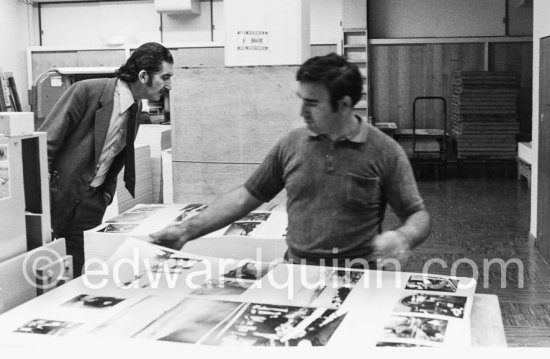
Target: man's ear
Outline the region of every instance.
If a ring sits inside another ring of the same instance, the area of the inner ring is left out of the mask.
[[[341,110],[348,109],[352,109],[352,101],[350,96],[343,96],[338,102],[340,111]]]
[[[146,84],[148,80],[149,75],[148,75],[147,71],[143,70],[141,70],[138,74],[138,79],[142,84]]]

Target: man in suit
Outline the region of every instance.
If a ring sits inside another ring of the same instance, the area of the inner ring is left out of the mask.
[[[169,50],[157,43],[150,42],[140,46],[116,72],[116,78],[93,79],[76,82],[63,94],[38,131],[47,131],[48,162],[50,175],[51,215],[52,230],[54,238],[66,238],[67,253],[73,256],[75,277],[80,275],[84,264],[83,231],[93,228],[100,224],[106,208],[111,202],[115,193],[117,177],[123,166],[126,166],[124,178],[126,187],[133,196],[135,183],[133,143],[139,126],[136,116],[139,112],[142,99],[157,101],[171,89],[173,59]]]

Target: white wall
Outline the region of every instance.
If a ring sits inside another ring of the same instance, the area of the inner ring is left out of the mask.
[[[546,0],[534,0],[533,44],[533,84],[532,97],[533,101],[532,106],[532,143],[533,157],[531,179],[531,220],[530,231],[531,235],[536,237],[537,231],[537,210],[538,178],[538,144],[539,126],[538,122],[539,114],[539,95],[540,45],[540,38],[550,36],[550,23],[549,19],[550,9],[550,1]]]
[[[341,24],[342,16],[342,0],[310,0],[310,40],[311,44],[337,44],[341,41],[342,35],[342,28]]]
[[[224,0],[225,42],[225,66],[285,65],[299,65],[309,57],[310,51],[310,15],[309,0]]]
[[[138,43],[146,41],[161,41],[166,43],[175,42],[210,42],[212,37],[211,24],[214,25],[213,42],[224,42],[224,31],[223,0],[212,0],[213,17],[211,20],[210,0],[201,0],[201,15],[160,14],[155,11],[153,0],[136,0],[134,1],[97,1],[91,2],[42,4],[42,46],[76,46],[87,47],[108,45],[109,41],[120,39],[129,43]],[[341,37],[342,1],[350,3],[352,0],[312,0],[310,4],[311,23],[310,38],[312,44],[339,44]],[[161,35],[159,28],[161,17],[163,30]],[[0,0],[2,2],[16,0]],[[281,27],[286,27],[282,22]]]
[[[211,11],[211,5],[210,1],[201,1],[200,5],[201,9],[200,15],[163,14],[162,19],[163,35],[162,33],[163,42],[224,42],[223,0],[214,0],[212,3],[212,14]],[[213,31],[211,29],[211,24],[215,25]]]
[[[28,102],[27,83],[26,60],[26,48],[29,43],[29,12],[32,16],[32,10],[26,5],[16,0],[0,0],[0,12],[1,16],[0,25],[0,44],[2,48],[0,51],[0,67],[5,71],[12,72],[15,79],[18,92],[22,106],[25,111],[29,110]]]
[[[42,46],[63,46],[98,47],[112,45],[119,45],[155,41],[160,42],[160,14],[155,11],[153,1],[98,2],[46,4],[42,5],[41,12]]]

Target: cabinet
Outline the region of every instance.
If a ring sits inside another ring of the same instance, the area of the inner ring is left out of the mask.
[[[355,105],[355,112],[363,117],[367,118],[369,113],[368,88],[369,87],[368,64],[368,45],[367,28],[349,28],[343,30],[342,51],[347,60],[357,65],[363,77],[364,82],[364,86],[361,100]]]

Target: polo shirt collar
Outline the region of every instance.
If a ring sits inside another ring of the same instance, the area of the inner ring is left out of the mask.
[[[356,114],[353,115],[358,119],[359,123],[359,130],[354,133],[344,138],[339,139],[338,141],[343,141],[345,140],[356,143],[366,143],[368,129],[366,123],[362,117]],[[308,129],[307,128],[308,135],[311,137],[317,137],[321,136],[321,135],[314,132]]]

